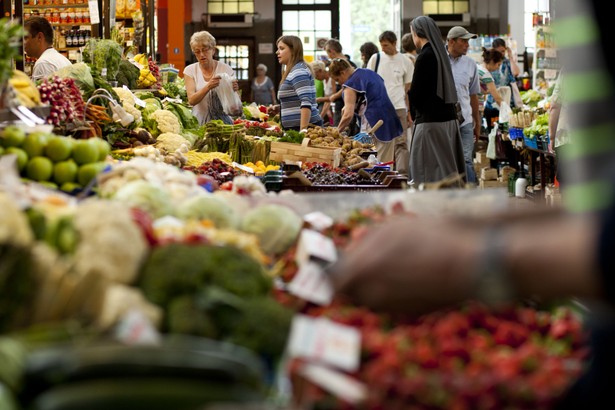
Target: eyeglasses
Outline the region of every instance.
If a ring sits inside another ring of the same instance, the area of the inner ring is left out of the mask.
[[[201,49],[193,49],[192,51],[195,55],[200,54],[204,54],[214,49],[212,48],[214,47],[208,47],[208,46]]]

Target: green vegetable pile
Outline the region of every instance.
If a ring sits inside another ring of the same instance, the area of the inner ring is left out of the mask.
[[[13,68],[11,60],[20,58],[19,48],[21,41],[21,37],[23,34],[23,29],[18,22],[12,22],[7,18],[2,18],[0,21],[0,86],[6,83],[12,75]]]
[[[526,137],[532,139],[539,137],[539,138],[546,135],[548,131],[549,114],[547,112],[536,117],[532,122],[531,126],[524,128],[523,132]]]
[[[266,276],[261,265],[243,252],[233,247],[222,247],[199,244],[182,244],[174,243],[155,248],[143,266],[140,275],[139,285],[148,299],[165,310],[164,331],[170,333],[181,333],[227,341],[249,348],[274,360],[280,357],[284,349],[292,315],[291,311],[276,302],[269,294],[272,288],[272,280]]]
[[[171,98],[181,99],[183,103],[188,103],[188,99],[187,94],[185,87],[184,78],[178,78],[173,82],[168,82],[163,85],[163,87],[168,94]]]
[[[125,59],[121,59],[119,66],[119,71],[117,74],[116,79],[118,83],[118,87],[125,86],[132,90],[137,89],[137,81],[139,77],[140,73],[139,69],[133,64],[129,61]]]
[[[123,55],[123,50],[122,46],[113,40],[107,39],[91,38],[86,45],[82,53],[83,61],[90,65],[94,72],[103,75],[106,68],[106,76],[102,76],[108,81],[116,81]]]

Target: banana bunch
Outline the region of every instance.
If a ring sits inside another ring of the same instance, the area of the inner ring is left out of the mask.
[[[157,82],[156,78],[151,72],[149,68],[149,63],[148,58],[145,54],[141,53],[134,56],[135,61],[143,67],[140,70],[140,75],[137,81],[138,88],[149,88]]]
[[[14,88],[16,98],[20,104],[28,108],[32,108],[41,104],[41,98],[40,93],[34,82],[22,71],[18,70],[13,70],[13,74],[8,83]]]

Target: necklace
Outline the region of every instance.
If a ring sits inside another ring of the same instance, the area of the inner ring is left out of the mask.
[[[201,72],[202,70],[203,77],[206,82],[210,81],[213,77],[215,73],[217,65],[217,62],[214,62],[214,64],[210,74],[208,76],[206,73],[205,68],[201,67]]]

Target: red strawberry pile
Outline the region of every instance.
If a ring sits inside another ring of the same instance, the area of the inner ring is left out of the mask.
[[[280,302],[304,314],[326,318],[358,329],[362,336],[361,364],[358,371],[349,375],[367,386],[368,399],[359,405],[352,405],[328,393],[324,388],[301,377],[302,359],[293,359],[287,368],[293,384],[302,386],[296,398],[300,405],[309,408],[373,410],[418,409],[543,409],[552,408],[570,385],[579,377],[589,353],[581,317],[566,304],[545,310],[522,302],[508,308],[495,311],[477,302],[468,302],[455,309],[442,310],[416,318],[398,317],[376,313],[338,299],[326,308],[311,304],[279,290],[276,296]],[[347,221],[334,224],[326,233],[341,250],[353,239],[366,233],[370,226],[386,218],[381,208],[356,212]],[[297,268],[294,262],[294,249],[282,259],[281,279],[286,283],[294,278]]]
[[[320,386],[308,383],[304,385],[301,403],[318,406],[327,401],[329,408],[350,409],[503,409],[507,408],[522,409],[552,408],[565,391],[579,376],[587,356],[586,337],[579,319],[568,307],[559,307],[551,313],[520,305],[497,313],[475,302],[471,302],[457,309],[435,312],[412,321],[378,315],[366,309],[340,305],[307,308],[305,313],[359,328],[362,338],[361,368],[351,376],[368,386],[368,400],[360,405],[352,406],[327,394]],[[302,363],[298,358],[289,365],[291,374],[295,379]]]

